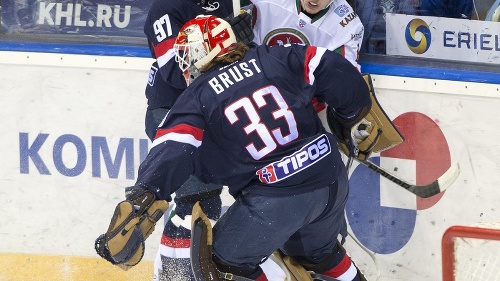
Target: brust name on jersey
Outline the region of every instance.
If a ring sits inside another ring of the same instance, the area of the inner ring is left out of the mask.
[[[254,75],[261,72],[261,70],[257,65],[255,59],[251,59],[247,62],[236,62],[220,69],[226,68],[226,70],[217,75],[208,81],[211,88],[218,94],[222,93],[226,89],[227,89],[234,84]]]

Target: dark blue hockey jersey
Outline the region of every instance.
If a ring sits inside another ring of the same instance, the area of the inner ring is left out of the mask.
[[[200,161],[205,173],[213,174],[216,179],[229,186],[231,195],[236,196],[244,189],[248,191],[278,196],[304,192],[327,185],[335,181],[343,163],[337,148],[335,137],[325,131],[311,103],[312,98],[329,103],[343,119],[352,120],[357,117],[361,109],[371,103],[366,84],[358,70],[348,61],[340,55],[319,47],[298,45],[269,47],[252,45],[244,58],[229,65],[214,67],[196,79],[181,95],[158,130],[150,152],[140,167],[137,184],[146,187],[166,199],[196,170]],[[205,151],[200,159],[196,157],[195,149]]]
[[[232,0],[220,0],[216,1],[204,0],[156,0],[152,4],[145,22],[144,29],[153,58],[157,60],[150,70],[149,82],[146,88],[146,96],[148,100],[148,108],[151,109],[162,107],[170,108],[178,97],[186,87],[186,83],[176,62],[174,62],[173,45],[181,27],[188,21],[201,14],[212,15],[222,18],[228,17],[232,12]]]

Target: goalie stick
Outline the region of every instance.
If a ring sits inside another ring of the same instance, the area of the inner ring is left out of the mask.
[[[453,164],[446,172],[437,179],[430,183],[425,185],[415,185],[407,182],[401,179],[374,163],[368,160],[361,160],[356,158],[356,160],[365,166],[381,175],[387,179],[393,182],[419,197],[423,198],[427,198],[435,195],[440,193],[444,191],[455,181],[458,176],[460,172],[460,168],[458,163]]]
[[[240,14],[241,7],[240,6],[240,0],[232,0],[233,8],[233,17],[235,17]]]

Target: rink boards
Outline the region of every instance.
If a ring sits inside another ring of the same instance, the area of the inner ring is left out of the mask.
[[[0,173],[0,202],[3,213],[0,225],[0,280],[52,280],[150,280],[161,230],[157,229],[148,241],[145,256],[139,267],[126,272],[117,269],[97,256],[93,248],[95,238],[106,230],[114,207],[124,196],[123,187],[134,184],[138,166],[147,153],[150,144],[144,132],[144,114],[146,107],[144,92],[151,59],[133,58],[12,52],[0,52],[0,121],[2,125]],[[355,163],[350,171],[351,189],[346,214],[350,227],[346,247],[353,258],[371,280],[428,280],[439,280],[441,275],[440,240],[445,230],[452,225],[467,225],[500,220],[497,209],[500,160],[500,131],[496,128],[497,112],[500,106],[499,87],[495,84],[401,77],[389,75],[373,75],[377,97],[386,112],[406,138],[405,143],[391,150],[372,156],[373,161],[408,181],[425,184],[440,176],[452,163],[459,162],[461,172],[454,184],[444,193],[428,199],[420,199]],[[224,201],[227,206],[233,200],[225,193]],[[368,252],[364,251],[351,237],[355,237]]]

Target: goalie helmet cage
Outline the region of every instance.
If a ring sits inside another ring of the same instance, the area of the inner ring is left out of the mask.
[[[500,280],[500,222],[496,222],[470,226],[452,226],[445,231],[442,238],[442,273],[443,281],[462,281],[466,280],[473,281],[489,281]]]

